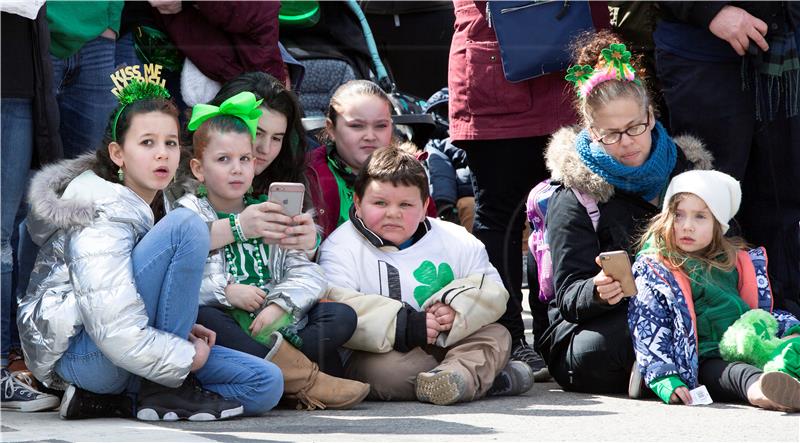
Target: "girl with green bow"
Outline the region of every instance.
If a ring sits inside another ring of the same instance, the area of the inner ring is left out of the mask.
[[[319,362],[323,370],[337,373],[343,369],[336,349],[349,339],[356,326],[355,313],[349,307],[335,303],[317,304],[328,285],[318,265],[310,260],[305,248],[285,247],[280,239],[293,235],[287,230],[305,226],[316,232],[310,213],[288,218],[279,204],[267,201],[267,195],[253,193],[253,184],[257,169],[254,143],[263,127],[264,102],[249,91],[243,91],[229,97],[217,106],[205,104],[195,106],[188,127],[193,132],[194,151],[188,167],[200,186],[185,184],[184,188],[197,190],[182,197],[175,204],[195,211],[212,226],[212,248],[205,267],[203,284],[200,291],[200,310],[197,321],[218,333],[218,343],[263,358],[293,351],[292,366],[275,359],[287,379],[285,395],[310,407],[343,408],[361,401],[369,389],[361,383],[327,377],[326,386],[347,385],[338,392],[351,392],[339,398],[319,393],[312,400],[298,394],[286,377],[302,368],[313,375],[320,371],[309,359]],[[242,216],[250,207],[270,216],[266,230],[281,237],[253,234],[243,226]],[[233,240],[214,248],[214,224],[228,225]]]

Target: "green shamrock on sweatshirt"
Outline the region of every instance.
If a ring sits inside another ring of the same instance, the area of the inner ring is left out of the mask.
[[[440,263],[438,269],[431,261],[425,260],[421,264],[413,273],[414,278],[422,284],[414,289],[414,298],[421,307],[427,299],[454,280],[454,274],[450,265],[445,262]]]

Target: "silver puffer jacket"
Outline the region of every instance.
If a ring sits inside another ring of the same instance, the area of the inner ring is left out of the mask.
[[[146,202],[128,188],[102,179],[89,170],[95,165],[94,153],[46,167],[33,178],[29,195],[32,210],[28,217],[28,228],[35,242],[41,246],[26,295],[20,302],[17,316],[20,338],[28,367],[38,379],[51,388],[63,389],[66,385],[53,368],[68,348],[70,338],[84,330],[110,361],[129,372],[170,387],[178,387],[188,374],[195,353],[193,345],[186,339],[149,327],[146,309],[135,285],[132,263],[132,249],[153,225],[153,214]]]
[[[276,304],[294,317],[295,323],[303,320],[307,313],[319,300],[327,288],[327,281],[321,267],[308,259],[305,252],[300,250],[289,250],[277,247],[269,247],[269,265],[272,279],[266,286],[267,295],[261,309],[272,303]],[[225,296],[225,288],[228,284],[228,271],[223,247],[210,252],[205,268],[200,293],[200,305],[231,306]],[[198,197],[191,193],[187,193],[178,199],[175,205],[187,208],[197,213],[207,222],[217,221],[218,217],[207,199]]]

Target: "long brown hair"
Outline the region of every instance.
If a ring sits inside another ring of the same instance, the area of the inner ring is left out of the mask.
[[[266,194],[271,182],[298,182],[305,183],[306,157],[307,144],[306,135],[301,119],[303,115],[301,106],[295,94],[283,86],[280,81],[268,74],[261,72],[248,72],[225,83],[210,104],[219,106],[223,101],[241,92],[246,91],[252,92],[258,99],[263,99],[262,106],[282,114],[286,117],[287,121],[286,133],[283,140],[280,152],[269,166],[253,180],[254,194]]]
[[[653,218],[637,243],[637,249],[643,252],[648,252],[655,249],[660,257],[672,268],[682,268],[690,258],[700,261],[705,269],[709,272],[713,267],[725,271],[730,271],[735,267],[738,251],[748,248],[746,242],[738,237],[724,237],[721,224],[713,217],[714,228],[711,242],[707,247],[695,252],[684,252],[677,246],[673,228],[678,205],[692,193],[678,193],[671,198],[666,211],[662,211]],[[647,242],[652,242],[648,251],[643,251]]]

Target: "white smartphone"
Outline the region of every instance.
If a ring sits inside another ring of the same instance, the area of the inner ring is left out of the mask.
[[[630,297],[637,294],[637,290],[634,279],[628,254],[625,251],[619,250],[617,251],[604,252],[599,255],[601,266],[605,274],[609,276],[615,280],[619,281],[624,295]]]
[[[280,182],[274,182],[269,186],[268,201],[277,203],[283,206],[285,215],[292,217],[301,213],[304,199],[305,187],[302,183]]]

